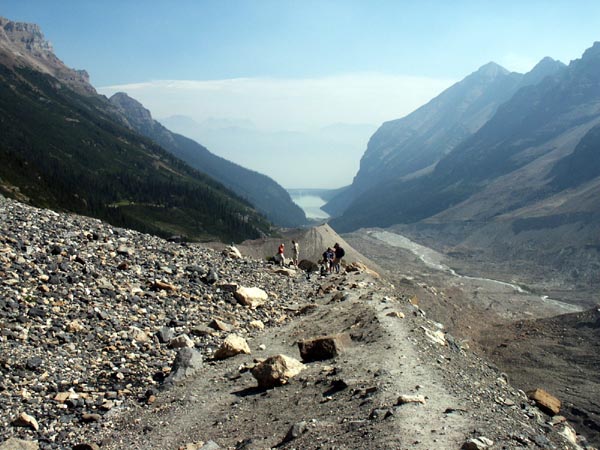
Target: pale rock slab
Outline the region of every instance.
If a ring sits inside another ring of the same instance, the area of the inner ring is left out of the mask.
[[[238,302],[243,305],[251,308],[255,308],[264,304],[268,298],[268,294],[263,290],[257,287],[244,287],[242,286],[237,289],[234,294],[235,297]]]
[[[234,334],[230,334],[224,341],[214,355],[215,359],[224,359],[235,356],[239,354],[250,354],[251,351],[245,339],[238,335]]]
[[[252,374],[258,382],[258,386],[262,388],[270,388],[286,384],[292,378],[300,373],[306,367],[301,362],[293,358],[280,354],[269,357],[256,365],[252,370]]]

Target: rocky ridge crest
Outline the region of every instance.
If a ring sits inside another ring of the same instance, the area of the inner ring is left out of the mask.
[[[20,22],[15,22],[0,16],[0,62],[8,66],[25,67],[52,75],[79,93],[89,95],[97,94],[95,90],[89,81],[89,74],[84,70],[69,69],[55,54],[52,44],[46,40],[39,26],[35,24]]]

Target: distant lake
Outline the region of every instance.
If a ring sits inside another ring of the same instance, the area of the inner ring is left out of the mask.
[[[316,195],[302,194],[291,194],[291,198],[296,204],[302,208],[308,218],[315,219],[325,219],[329,217],[329,216],[325,211],[321,210],[321,206],[323,206],[326,202],[320,197]]]

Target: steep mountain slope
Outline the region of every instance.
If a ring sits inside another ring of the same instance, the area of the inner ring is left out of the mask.
[[[123,93],[117,93],[110,98],[110,102],[118,109],[133,129],[156,142],[164,148],[196,169],[214,178],[250,202],[269,219],[277,225],[288,227],[305,225],[307,221],[303,211],[293,202],[285,189],[268,177],[240,166],[214,154],[198,143],[181,135],[173,133],[152,118],[151,113],[138,102]]]
[[[50,46],[35,26],[10,22],[3,19],[0,39],[2,52],[0,62],[0,187],[3,192],[37,205],[86,214],[105,219],[114,224],[166,236],[183,235],[190,239],[213,239],[236,240],[263,235],[271,230],[268,222],[241,199],[212,179],[191,168],[152,142],[132,132],[115,118],[113,106],[102,97],[96,95],[91,87],[52,55]]]
[[[521,87],[539,82],[543,78],[561,71],[565,65],[549,58],[544,58],[532,71],[525,75],[510,72],[495,63],[489,63],[448,89],[425,105],[403,118],[384,123],[370,140],[366,151],[361,161],[360,169],[355,178],[351,187],[328,203],[324,209],[334,215],[340,215],[353,200],[370,189],[392,181],[407,178],[430,171],[435,163],[460,143],[477,131],[496,111],[499,105],[506,101]]]
[[[432,173],[414,180],[392,182],[377,188],[357,200],[343,217],[332,223],[339,230],[375,225],[380,226],[414,223],[410,229],[417,233],[427,229],[442,243],[489,254],[499,258],[527,257],[536,263],[549,266],[581,283],[597,282],[598,246],[599,185],[597,159],[598,126],[600,119],[600,44],[596,43],[578,60],[572,62],[567,69],[552,77],[546,77],[540,83],[520,89],[480,130],[439,161]]]

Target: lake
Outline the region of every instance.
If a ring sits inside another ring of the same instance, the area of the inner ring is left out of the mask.
[[[308,218],[315,219],[325,219],[330,217],[325,211],[321,210],[321,206],[323,206],[326,202],[320,197],[316,195],[304,194],[291,194],[291,197],[294,202],[295,203],[302,208]]]

